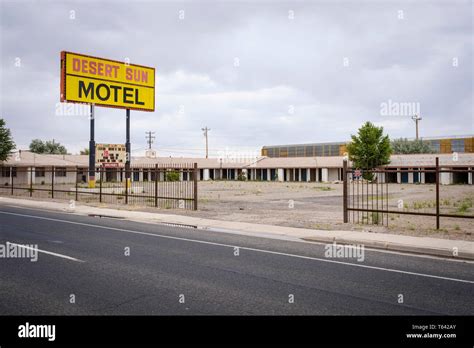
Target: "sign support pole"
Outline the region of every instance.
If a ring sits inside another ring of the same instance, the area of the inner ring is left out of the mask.
[[[126,141],[125,145],[126,149],[126,156],[125,171],[125,175],[127,182],[127,187],[130,187],[130,162],[131,156],[130,135],[130,109],[126,109]]]
[[[94,137],[95,125],[94,106],[92,103],[90,106],[90,131],[89,154],[89,188],[95,188],[95,141]]]

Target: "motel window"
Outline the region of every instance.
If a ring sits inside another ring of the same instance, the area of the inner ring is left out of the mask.
[[[454,152],[465,152],[464,143],[464,139],[454,139],[452,140],[451,141],[451,151]]]
[[[43,168],[35,168],[35,176],[38,177],[45,177],[45,169]]]
[[[17,169],[16,167],[2,167],[1,173],[2,171],[2,177],[10,177],[10,168],[11,168],[13,178],[17,176]]]
[[[55,176],[58,177],[65,177],[67,176],[67,172],[66,167],[57,167],[55,170]]]

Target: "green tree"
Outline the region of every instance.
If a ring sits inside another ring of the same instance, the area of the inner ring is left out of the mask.
[[[434,153],[433,149],[429,145],[429,144],[420,140],[413,140],[411,141],[405,138],[401,138],[399,139],[393,140],[391,144],[392,148],[394,154],[417,154],[430,153]]]
[[[80,155],[89,155],[90,152],[88,148],[84,148],[83,150],[80,150]]]
[[[351,136],[352,141],[347,146],[349,158],[353,163],[356,168],[369,170],[382,165],[388,164],[390,161],[390,156],[392,152],[390,141],[388,135],[383,136],[383,127],[378,127],[367,121],[358,131],[358,134]],[[371,174],[364,172],[363,177],[369,180],[373,178]]]
[[[4,119],[0,119],[0,161],[6,161],[12,151],[16,147],[14,142],[12,138],[10,130],[6,127],[6,123]]]
[[[43,142],[43,141],[39,139],[35,139],[33,140],[32,140],[29,147],[31,152],[37,153],[40,154],[67,154],[67,150],[64,146],[59,143],[55,142],[54,139],[51,141],[47,141]]]

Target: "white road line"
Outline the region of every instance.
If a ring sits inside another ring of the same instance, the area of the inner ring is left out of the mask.
[[[201,229],[205,231],[216,232],[221,232],[229,234],[239,235],[277,240],[281,240],[301,243],[306,244],[326,245],[328,243],[317,241],[312,241],[304,240],[298,237],[293,237],[286,235],[274,235],[267,232],[251,233],[253,234],[245,233],[239,233],[241,231],[222,228],[205,227]],[[376,253],[393,254],[419,258],[439,260],[446,262],[450,262],[468,264],[474,264],[474,261],[463,259],[447,258],[447,257],[398,251],[383,249],[379,249],[368,246],[364,250]],[[22,206],[8,204],[4,204],[4,206],[27,210],[37,211],[60,214],[80,216],[86,216],[86,215],[72,211],[60,210],[62,211],[26,207]],[[127,221],[153,225],[160,224],[165,225],[165,222],[149,221],[130,218],[123,218]],[[1,203],[1,196],[0,201]]]
[[[219,246],[231,248],[237,248],[245,250],[284,256],[310,260],[331,263],[355,267],[377,270],[396,273],[411,275],[430,278],[446,280],[472,284],[474,284],[474,281],[433,275],[400,270],[380,267],[358,264],[340,261],[326,259],[293,254],[274,251],[254,248],[244,247],[213,242],[170,236],[151,233],[131,230],[98,225],[71,221],[37,216],[0,211],[0,214],[12,215],[32,218],[51,221],[90,227],[101,229],[113,230],[117,231],[156,237],[191,242],[203,244]]]
[[[26,245],[9,242],[5,242],[8,244],[10,244],[14,245],[27,249],[31,250],[35,250],[35,251],[50,255],[66,259],[73,261],[80,262],[84,262],[84,261],[65,255],[48,251],[43,250],[31,247]]]

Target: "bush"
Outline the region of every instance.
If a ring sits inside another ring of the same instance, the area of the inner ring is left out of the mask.
[[[473,206],[472,201],[468,199],[464,199],[460,204],[458,208],[458,212],[463,213],[467,212]]]
[[[165,180],[168,181],[179,181],[180,177],[180,173],[178,171],[172,170],[174,171],[168,171],[166,174]]]
[[[246,175],[241,173],[241,174],[238,175],[237,180],[240,181],[245,181],[247,180]]]
[[[382,220],[382,215],[380,213],[376,212],[372,212],[371,216],[372,220],[372,223],[377,225],[383,223]]]

